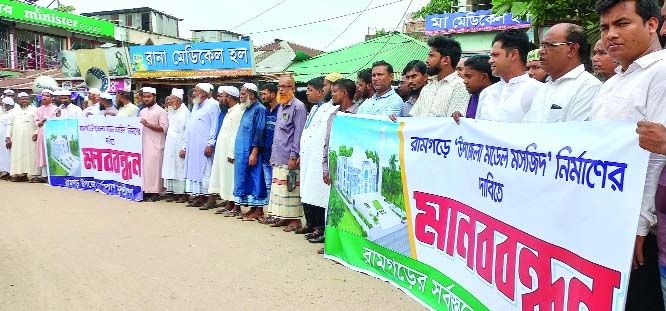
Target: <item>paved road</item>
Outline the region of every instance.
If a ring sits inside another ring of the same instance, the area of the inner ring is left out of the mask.
[[[133,203],[99,194],[32,184],[18,184],[0,181],[0,290],[0,310],[50,310],[288,310],[424,310],[421,306],[390,285],[326,260],[315,254],[320,245],[310,245],[300,236],[252,223],[243,222],[176,204],[162,203]]]

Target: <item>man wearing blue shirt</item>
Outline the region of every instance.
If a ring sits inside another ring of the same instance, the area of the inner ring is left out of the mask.
[[[394,78],[393,66],[383,60],[373,63],[372,68],[372,85],[375,90],[375,94],[363,102],[359,108],[357,114],[379,115],[382,116],[400,115],[403,104],[402,98],[393,90],[391,83]]]

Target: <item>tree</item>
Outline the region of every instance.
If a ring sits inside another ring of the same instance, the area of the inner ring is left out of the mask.
[[[530,17],[533,25],[537,26],[535,34],[535,43],[538,43],[539,35],[538,28],[549,22],[570,22],[579,24],[586,29],[588,36],[588,40],[592,45],[599,37],[599,16],[595,11],[596,0],[578,0],[576,1],[564,0],[492,0],[492,12],[497,15],[501,15],[508,12],[517,17],[524,19]]]
[[[75,10],[74,6],[69,5],[65,5],[61,4],[54,10],[64,12],[74,12]]]
[[[397,156],[396,154],[392,154],[389,160],[389,166],[391,170],[397,170],[397,165],[398,159],[397,161]]]
[[[457,0],[430,0],[430,2],[419,10],[413,13],[412,14],[412,18],[424,18],[428,15],[432,14],[436,14],[449,13],[457,11],[457,7],[454,8],[454,4],[457,6]]]

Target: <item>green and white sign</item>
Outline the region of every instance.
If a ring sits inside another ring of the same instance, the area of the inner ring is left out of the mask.
[[[0,0],[0,17],[42,25],[60,28],[76,32],[91,34],[97,36],[114,37],[115,25],[111,22],[69,13],[57,11],[45,8],[14,1],[4,0]]]

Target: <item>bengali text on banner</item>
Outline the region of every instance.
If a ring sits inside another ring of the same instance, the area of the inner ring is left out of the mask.
[[[49,120],[45,125],[45,138],[48,162],[49,185],[98,192],[135,201],[143,200],[142,185],[142,126],[137,117],[114,117],[92,116],[87,118],[73,119],[57,119]]]
[[[639,148],[633,122],[613,121],[575,122],[544,124],[514,124],[464,119],[459,125],[449,118],[411,118],[398,122],[338,114],[335,119],[331,136],[329,158],[332,185],[327,219],[325,256],[355,270],[386,280],[432,310],[552,310],[624,310],[632,257],[649,153]]]

